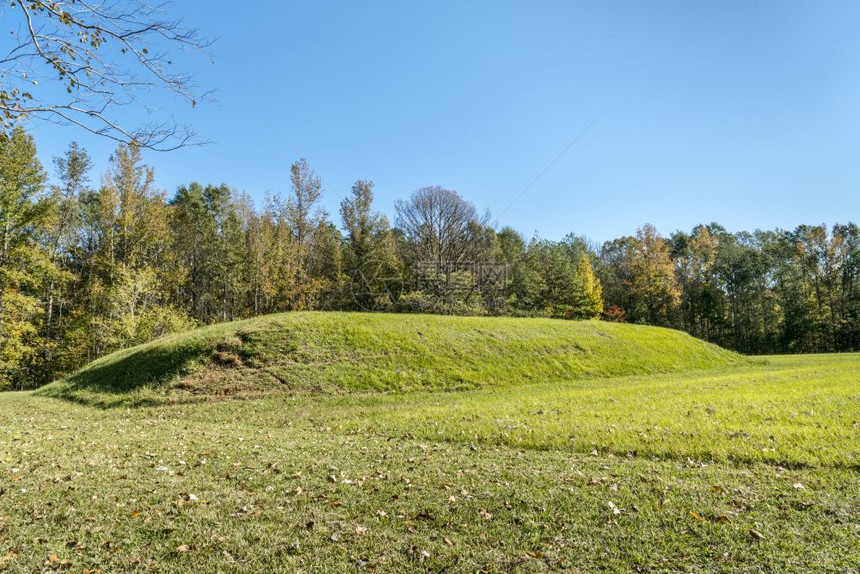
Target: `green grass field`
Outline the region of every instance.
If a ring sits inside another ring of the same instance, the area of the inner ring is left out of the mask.
[[[669,330],[592,322],[318,313],[276,316],[198,330],[109,356],[35,394],[0,393],[0,571],[272,572],[276,571],[585,572],[857,572],[860,564],[860,356],[852,354],[746,359]]]

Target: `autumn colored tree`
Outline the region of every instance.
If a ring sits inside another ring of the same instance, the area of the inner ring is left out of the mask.
[[[110,351],[193,326],[275,312],[320,309],[489,314],[625,321],[679,328],[701,338],[748,354],[860,350],[860,229],[856,224],[802,225],[795,229],[731,233],[715,222],[662,238],[651,225],[597,247],[572,234],[556,241],[536,237],[528,242],[512,228],[494,229],[461,194],[441,188],[422,188],[396,205],[398,227],[390,228],[386,217],[374,208],[372,183],[359,179],[340,206],[341,229],[321,209],[321,180],[304,160],[291,166],[291,191],[286,197],[272,196],[259,211],[249,197],[226,186],[191,184],[179,188],[170,202],[156,186],[154,168],[144,162],[140,146],[120,144],[110,158],[97,189],[88,184],[94,161],[75,143],[55,162],[57,183],[49,187],[32,138],[19,128],[0,134],[0,389],[36,387]]]
[[[0,132],[0,389],[25,388],[33,384],[34,380],[30,363],[34,361],[40,345],[38,337],[42,321],[42,306],[38,296],[44,291],[45,276],[56,276],[56,269],[49,254],[38,241],[41,228],[52,216],[53,204],[45,193],[46,175],[36,155],[36,148],[32,137],[19,128],[8,134]]]
[[[599,280],[595,274],[588,255],[584,252],[579,255],[575,270],[575,283],[573,293],[573,308],[571,314],[572,318],[583,319],[592,319],[600,317],[603,311],[602,287]]]
[[[635,303],[630,315],[651,325],[670,326],[675,324],[676,311],[679,301],[680,293],[675,282],[674,267],[667,242],[660,236],[652,225],[647,224],[638,230],[629,255],[630,278],[627,284]]]
[[[42,348],[41,376],[46,381],[51,379],[54,373],[66,371],[83,361],[86,354],[85,334],[86,320],[83,311],[86,291],[81,282],[81,272],[85,267],[83,243],[85,237],[83,221],[83,207],[82,200],[90,191],[88,185],[92,162],[87,152],[77,142],[72,142],[62,156],[55,158],[54,163],[59,184],[51,187],[51,201],[56,207],[52,215],[41,228],[41,240],[51,259],[53,272],[46,275],[42,297],[44,309],[44,319],[41,332]]]
[[[163,192],[154,189],[154,169],[143,163],[140,148],[120,144],[112,156],[103,185],[92,197],[87,199],[92,241],[90,297],[93,354],[98,355],[110,350],[145,341],[155,336],[189,327],[192,323],[186,314],[170,303],[171,294],[175,292],[176,270],[175,252],[171,249],[170,210]]]

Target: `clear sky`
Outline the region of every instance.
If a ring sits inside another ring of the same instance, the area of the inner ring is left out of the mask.
[[[377,207],[391,215],[394,201],[425,185],[453,188],[496,217],[603,111],[599,120],[499,219],[526,234],[558,239],[570,232],[600,241],[631,233],[650,221],[664,234],[714,220],[733,231],[860,220],[860,2],[731,1],[711,2],[436,1],[430,2],[311,1],[252,4],[181,0],[172,11],[217,41],[212,50],[216,60],[186,59],[198,83],[218,90],[217,102],[191,107],[177,102],[163,102],[213,144],[144,156],[156,169],[157,184],[171,194],[182,182],[223,183],[248,192],[261,204],[266,192],[289,191],[288,167],[297,157],[259,118],[258,114],[303,156],[333,189],[324,188],[324,204],[336,221],[339,199],[359,177],[375,181]],[[46,165],[74,138],[88,148],[101,169],[113,145],[70,128],[42,125],[32,129]]]

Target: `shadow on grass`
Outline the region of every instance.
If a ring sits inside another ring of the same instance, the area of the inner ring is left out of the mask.
[[[37,391],[36,395],[62,399],[81,404],[106,408],[121,406],[145,407],[163,404],[164,400],[157,396],[159,390],[178,378],[192,371],[207,351],[208,344],[202,341],[198,344],[177,345],[157,344],[120,351],[120,356],[110,355]]]

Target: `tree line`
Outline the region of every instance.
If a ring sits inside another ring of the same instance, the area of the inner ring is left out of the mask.
[[[340,205],[338,226],[321,207],[321,181],[303,159],[290,166],[291,190],[286,196],[270,195],[261,207],[225,185],[183,184],[171,197],[154,186],[154,168],[143,163],[139,147],[119,144],[96,186],[92,182],[94,165],[86,151],[74,142],[53,162],[57,183],[50,186],[32,137],[20,128],[0,135],[0,389],[25,389],[39,386],[106,353],[194,326],[276,312],[313,309],[530,316],[623,321],[682,329],[695,336],[746,353],[850,351],[860,349],[860,229],[856,224],[800,226],[796,229],[731,233],[714,223],[664,237],[648,224],[632,235],[596,245],[572,234],[559,241],[525,237],[510,227],[495,230],[488,216],[456,192],[438,187],[422,188],[396,203],[393,226],[373,205],[373,183],[359,179]]]

